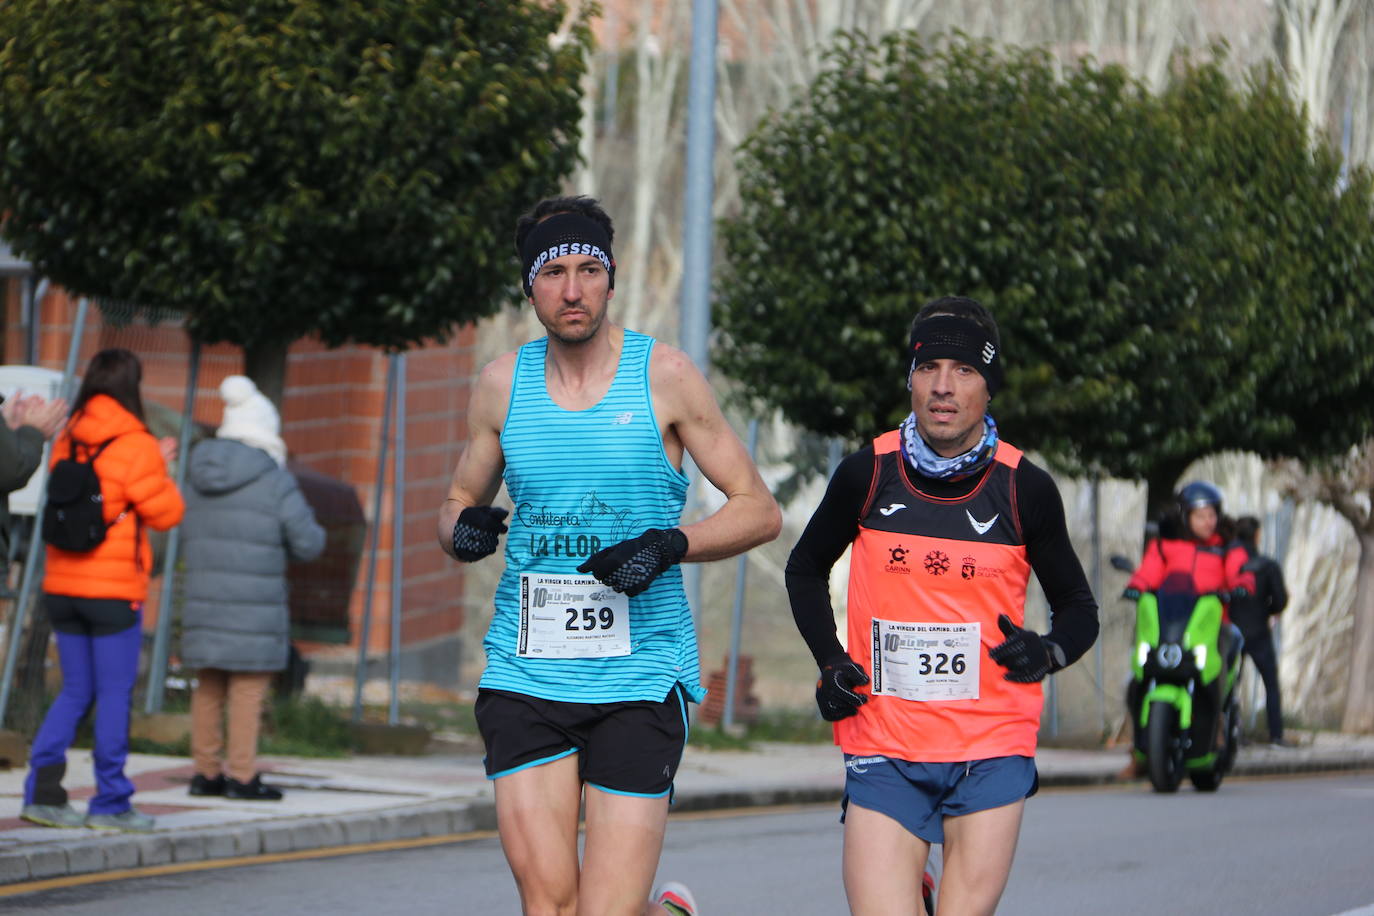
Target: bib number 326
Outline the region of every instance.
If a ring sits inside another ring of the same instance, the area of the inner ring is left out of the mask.
[[[917,701],[977,699],[979,693],[980,629],[979,623],[924,623],[889,621],[874,618],[872,622],[872,692]]]
[[[552,658],[576,658],[621,656],[630,654],[629,613],[629,598],[589,576],[528,573],[521,575],[517,655],[521,657]]]

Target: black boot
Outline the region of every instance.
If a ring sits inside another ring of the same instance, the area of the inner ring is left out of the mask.
[[[66,761],[35,768],[32,804],[60,808],[68,804],[68,796],[62,784],[65,775]]]
[[[283,796],[282,791],[274,787],[262,783],[260,772],[246,783],[238,781],[231,777],[227,777],[223,796],[229,799],[271,801],[281,800]]]
[[[221,796],[225,794],[226,780],[222,774],[210,778],[197,772],[190,781],[188,792],[191,796]]]

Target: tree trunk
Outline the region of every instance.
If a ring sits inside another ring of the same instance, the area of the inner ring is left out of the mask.
[[[280,409],[284,390],[287,352],[291,341],[278,338],[259,341],[244,347],[244,374],[254,381],[259,390]]]
[[[1164,514],[1172,510],[1174,505],[1174,496],[1179,478],[1190,462],[1186,459],[1157,463],[1146,477],[1147,490],[1146,499],[1146,526],[1157,523]]]
[[[1352,650],[1345,709],[1342,724],[1342,732],[1370,734],[1374,732],[1374,530],[1357,529],[1360,549],[1353,614]]]

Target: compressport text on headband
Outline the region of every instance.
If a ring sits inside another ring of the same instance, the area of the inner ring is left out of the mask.
[[[579,213],[558,213],[537,224],[526,238],[520,252],[523,267],[522,284],[526,298],[532,295],[533,281],[541,268],[551,260],[568,255],[587,255],[597,258],[607,270],[610,280],[610,287],[614,289],[615,263],[607,234],[602,226],[590,218]]]
[[[923,362],[944,358],[957,360],[976,369],[986,380],[989,394],[993,395],[1000,389],[1003,378],[1000,354],[989,333],[971,319],[950,315],[936,315],[920,322],[912,329],[908,354],[912,358],[911,369]]]

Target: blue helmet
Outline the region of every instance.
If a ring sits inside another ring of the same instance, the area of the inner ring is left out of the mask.
[[[1212,484],[1204,481],[1195,481],[1187,484],[1177,493],[1177,500],[1181,516],[1186,519],[1191,510],[1204,506],[1212,506],[1220,517],[1222,513],[1222,506],[1223,498],[1220,490]]]

